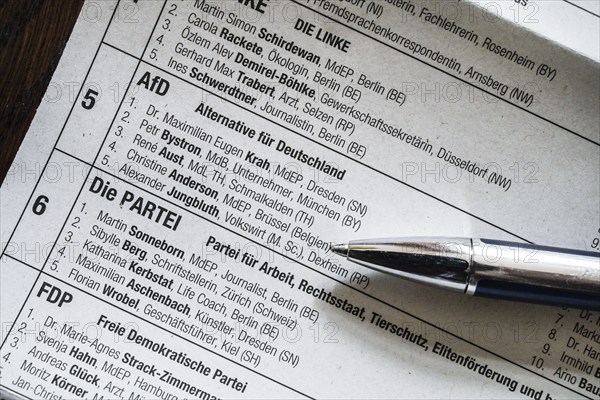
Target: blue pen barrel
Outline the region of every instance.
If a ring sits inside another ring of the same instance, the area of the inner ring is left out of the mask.
[[[600,253],[535,245],[484,239],[473,239],[473,249],[472,270],[467,293],[478,296],[490,297],[594,310],[600,310]]]
[[[596,295],[545,287],[523,284],[502,282],[487,280],[480,280],[477,284],[474,295],[479,296],[543,304],[579,308],[600,311],[600,295]]]

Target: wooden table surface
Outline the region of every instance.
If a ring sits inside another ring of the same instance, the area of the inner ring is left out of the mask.
[[[0,0],[0,180],[2,182],[23,139],[47,88],[76,20],[84,0]]]

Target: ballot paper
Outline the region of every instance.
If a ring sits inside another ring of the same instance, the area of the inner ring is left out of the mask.
[[[330,251],[331,243],[374,237],[413,236],[484,237],[598,251],[600,238],[599,61],[498,13],[512,9],[529,16],[532,1],[515,1],[502,9],[469,2],[397,0],[219,1],[103,0],[86,2],[57,69],[1,191],[1,388],[3,396],[47,400],[72,399],[364,398],[549,399],[598,398],[600,387],[600,312],[470,297],[393,278],[347,262]],[[566,17],[592,27],[597,16],[563,1]],[[515,252],[517,262],[535,262],[535,255]],[[537,2],[537,18],[544,19],[547,2]]]

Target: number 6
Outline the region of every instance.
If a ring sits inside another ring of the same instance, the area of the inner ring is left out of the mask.
[[[34,214],[38,215],[42,215],[46,210],[46,206],[49,201],[48,197],[44,195],[39,195],[41,196],[38,196],[33,205],[32,210]]]

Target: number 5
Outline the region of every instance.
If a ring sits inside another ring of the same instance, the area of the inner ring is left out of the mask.
[[[94,106],[96,102],[96,98],[99,94],[98,92],[92,89],[88,89],[87,93],[85,94],[84,99],[81,103],[84,108],[88,110],[92,109]]]

